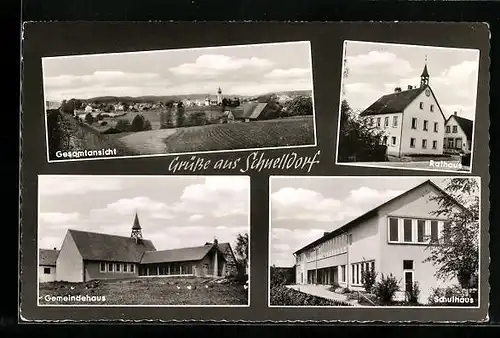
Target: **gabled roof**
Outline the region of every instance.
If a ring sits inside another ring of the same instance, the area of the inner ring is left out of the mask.
[[[411,89],[384,95],[363,111],[359,116],[365,116],[386,114],[403,112],[408,106],[412,102],[424,91],[426,87],[420,87]]]
[[[224,253],[229,252],[233,257],[234,260],[235,258],[235,256],[231,246],[230,243],[226,242],[222,243],[219,243],[217,244],[220,251]],[[213,243],[208,242],[204,244],[207,245],[213,245]]]
[[[39,265],[50,266],[56,266],[56,261],[59,254],[59,250],[41,249],[39,249]]]
[[[257,119],[260,115],[267,105],[267,103],[257,102],[246,102],[235,108],[231,109],[232,114],[236,118],[240,118]]]
[[[212,243],[208,245],[193,247],[183,248],[166,250],[156,251],[149,251],[145,253],[141,261],[141,264],[162,263],[175,262],[198,261],[202,259],[215,247]]]
[[[156,249],[150,240],[141,240],[137,243],[133,238],[106,234],[74,230],[69,229],[68,232],[72,237],[81,255],[84,260],[92,260],[139,263],[143,255],[146,251],[155,251]]]
[[[430,180],[427,180],[422,183],[393,198],[374,208],[365,213],[344,225],[330,232],[324,234],[324,236],[318,239],[294,252],[296,254],[315,246],[320,243],[327,240],[331,239],[345,232],[358,225],[363,221],[370,219],[378,214],[378,212],[380,209],[397,200],[426,185],[430,185],[441,193],[452,198],[449,194],[448,194],[442,189]],[[458,201],[454,200],[457,206],[463,209],[467,209],[462,205]]]
[[[447,123],[454,117],[460,127],[466,135],[466,136],[469,141],[472,140],[473,126],[473,121],[457,115],[451,115],[447,121],[445,122]]]

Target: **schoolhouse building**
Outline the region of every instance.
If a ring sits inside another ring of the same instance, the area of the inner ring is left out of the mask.
[[[393,93],[384,95],[359,114],[366,121],[367,125],[383,132],[382,144],[387,145],[387,155],[398,157],[416,155],[442,155],[446,119],[435,95],[429,83],[429,73],[426,64],[422,70],[420,86],[414,87],[410,85],[404,90],[400,87],[396,87]]]
[[[436,216],[433,212],[439,209],[438,203],[430,197],[447,194],[429,179],[417,186],[365,213],[344,225],[330,232],[325,232],[322,237],[297,250],[294,254],[296,261],[296,284],[334,284],[354,290],[363,290],[362,274],[364,270],[372,269],[378,274],[377,278],[391,274],[400,282],[400,291],[396,293],[395,299],[403,300],[406,292],[415,282],[419,283],[420,291],[419,302],[426,303],[432,288],[451,286],[458,284],[457,280],[444,281],[438,280],[435,276],[436,269],[431,262],[423,262],[430,255],[426,248],[431,240],[442,240],[442,228],[453,225],[447,218]],[[456,202],[456,208],[464,208]]]
[[[470,153],[472,148],[473,121],[460,116],[455,111],[454,114],[450,116],[446,122],[445,132],[444,139],[444,147],[445,151],[449,152]]]
[[[142,229],[136,212],[130,237],[69,229],[67,232],[57,256],[52,255],[50,261],[44,258],[47,250],[40,250],[39,270],[44,269],[50,264],[52,276],[49,281],[84,282],[96,279],[120,279],[155,276],[186,276],[209,277],[223,277],[230,273],[234,267],[230,265],[236,261],[229,243],[219,243],[215,240],[196,247],[189,247],[166,250],[157,250],[150,240],[142,238]],[[39,274],[39,280],[48,279],[44,274]]]

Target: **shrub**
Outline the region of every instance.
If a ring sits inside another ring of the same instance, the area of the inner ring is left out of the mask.
[[[381,275],[381,281],[377,282],[375,286],[374,291],[377,297],[381,302],[386,303],[390,303],[392,300],[396,292],[399,291],[399,284],[396,278],[391,274],[388,276]]]
[[[326,299],[307,294],[287,287],[283,285],[278,285],[271,288],[270,293],[270,305],[286,305],[299,306],[303,305],[318,306],[353,306],[346,302],[339,301]]]
[[[96,117],[96,118],[98,121],[102,121],[104,117],[103,116],[101,113],[98,113]]]
[[[103,121],[101,122],[100,123],[101,126],[105,126],[109,123],[107,121]]]
[[[85,122],[88,124],[92,124],[94,121],[94,119],[91,113],[87,113],[85,116]]]
[[[376,282],[376,278],[378,274],[373,270],[375,269],[367,269],[362,271],[362,281],[364,288],[366,292],[371,293],[374,286]]]
[[[152,126],[150,121],[146,119],[144,123],[143,128],[144,131],[151,130],[152,130]]]
[[[409,291],[406,292],[407,297],[407,301],[412,304],[417,304],[420,293],[419,283],[415,281]]]
[[[121,132],[125,132],[130,131],[130,128],[131,126],[128,120],[124,119],[119,119],[115,127],[115,129],[119,130]]]
[[[293,284],[295,279],[294,277],[295,271],[294,269],[274,267],[274,265],[271,269],[270,281],[271,287],[280,285],[284,285]]]
[[[144,129],[145,119],[143,115],[139,114],[137,114],[133,119],[130,127],[130,131],[135,132],[143,131]]]

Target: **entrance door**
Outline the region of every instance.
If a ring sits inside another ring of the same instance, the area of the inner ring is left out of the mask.
[[[414,282],[413,283],[414,277],[414,272],[412,271],[406,271],[404,272],[405,284],[405,290],[407,293],[411,293],[412,291],[413,286]]]

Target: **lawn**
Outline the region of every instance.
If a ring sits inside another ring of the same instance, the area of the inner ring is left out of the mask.
[[[221,124],[149,131],[136,133],[124,137],[119,140],[136,153],[143,154],[174,153],[205,151],[250,149],[254,148],[314,145],[314,125],[312,116],[305,117],[287,118],[261,121]]]
[[[75,304],[84,305],[248,305],[248,293],[244,286],[234,282],[218,283],[212,279],[196,277],[158,277],[156,278],[140,278],[121,280],[101,280],[82,283],[55,282],[41,283],[39,287],[39,305],[71,305]],[[46,301],[47,296],[86,296],[105,296],[105,301],[97,302],[89,301],[85,302],[79,301],[68,302],[60,301]]]

